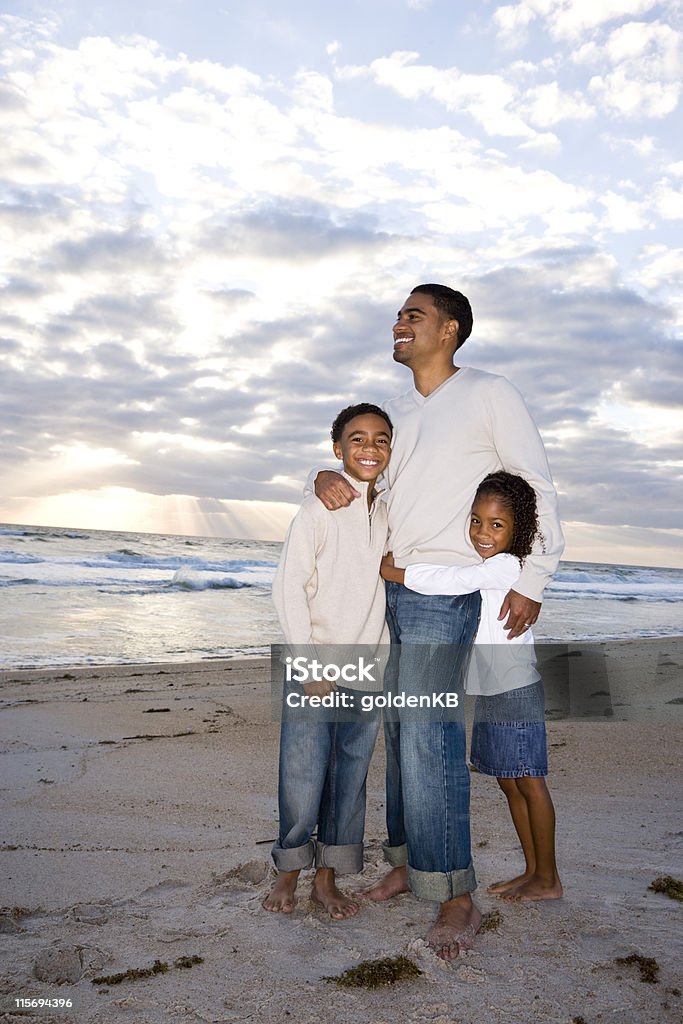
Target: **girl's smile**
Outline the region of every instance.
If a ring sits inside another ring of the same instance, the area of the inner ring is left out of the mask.
[[[512,543],[514,527],[514,517],[509,508],[492,495],[483,495],[475,501],[471,511],[469,533],[470,539],[473,545],[482,558],[486,558],[509,551]]]

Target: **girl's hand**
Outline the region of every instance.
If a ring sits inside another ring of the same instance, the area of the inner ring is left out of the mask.
[[[389,582],[404,583],[405,570],[396,568],[394,562],[393,554],[389,552],[383,557],[380,568],[380,573],[383,579]]]

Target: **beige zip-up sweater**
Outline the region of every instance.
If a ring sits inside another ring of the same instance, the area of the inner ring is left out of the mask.
[[[377,645],[390,642],[385,622],[384,583],[379,574],[380,562],[386,549],[387,525],[387,509],[384,499],[377,494],[369,511],[367,503],[367,484],[343,474],[362,495],[348,507],[330,513],[315,495],[307,496],[288,529],[272,589],[272,596],[286,642],[290,645]]]

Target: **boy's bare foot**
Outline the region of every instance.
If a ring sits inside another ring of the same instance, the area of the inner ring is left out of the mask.
[[[262,908],[273,912],[292,913],[296,904],[295,891],[298,879],[299,871],[292,871],[279,873],[271,891],[262,903]]]
[[[366,890],[358,893],[358,897],[378,902],[382,902],[402,893],[410,891],[406,866],[393,867],[382,879]]]
[[[334,871],[330,869],[318,869],[315,876],[311,892],[311,898],[325,909],[332,919],[339,920],[354,916],[359,910],[358,902],[348,897],[336,888]]]
[[[563,888],[558,877],[552,882],[543,881],[534,875],[524,881],[513,890],[502,895],[502,898],[512,902],[522,902],[560,899],[563,895]]]
[[[482,915],[468,894],[441,904],[437,918],[425,939],[428,946],[442,960],[453,960],[464,950],[471,948],[476,934],[482,922]]]
[[[497,896],[507,893],[511,891],[532,877],[532,872],[526,872],[509,880],[504,880],[493,883],[487,887],[487,892]]]

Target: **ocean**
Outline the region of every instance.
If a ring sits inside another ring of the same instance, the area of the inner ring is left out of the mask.
[[[269,655],[269,645],[282,639],[269,594],[281,547],[280,543],[11,525],[0,526],[0,667],[13,669],[188,661]],[[556,577],[546,594],[541,617],[534,631],[537,641],[596,641],[627,638],[683,635],[683,570],[569,562],[562,562]]]

